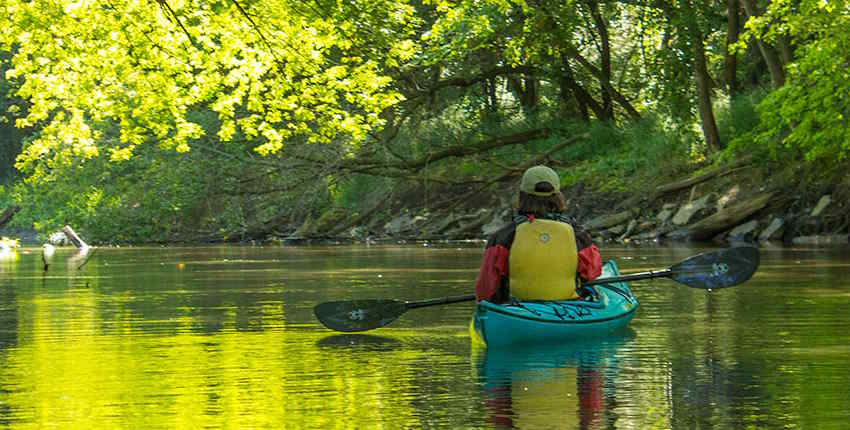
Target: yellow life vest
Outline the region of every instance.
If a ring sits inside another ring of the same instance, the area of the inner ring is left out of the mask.
[[[569,223],[545,219],[535,219],[529,222],[523,222],[517,225],[514,240],[510,250],[509,261],[509,284],[511,296],[520,300],[561,300],[574,299],[580,297],[576,291],[576,275],[578,256],[574,230]]]

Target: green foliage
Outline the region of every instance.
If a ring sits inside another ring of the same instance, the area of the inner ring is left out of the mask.
[[[716,107],[717,123],[722,142],[734,142],[742,136],[747,136],[759,126],[760,121],[757,109],[758,104],[765,96],[766,92],[761,89],[757,89],[750,92],[739,95],[727,104]],[[748,151],[756,150],[756,148],[749,147]]]
[[[113,243],[162,241],[169,237],[170,222],[180,215],[180,205],[184,205],[193,200],[175,188],[179,185],[191,186],[192,176],[178,169],[164,157],[159,160],[137,157],[121,163],[112,163],[100,156],[78,164],[76,168],[62,171],[61,175],[32,178],[17,186],[18,200],[23,209],[16,218],[16,222],[30,225],[44,234],[60,229],[64,224],[71,224],[94,243]]]
[[[846,31],[850,24],[846,2],[825,2],[817,0],[794,2],[784,0],[771,3],[765,16],[748,24],[752,31],[770,41],[784,36],[797,44],[796,59],[787,66],[788,80],[786,85],[768,94],[758,106],[761,124],[753,131],[733,143],[743,149],[753,144],[764,145],[771,158],[779,160],[794,160],[802,158],[810,162],[840,162],[847,159],[850,152],[850,90],[847,84],[850,77],[850,34]],[[768,25],[778,21],[783,25]]]
[[[9,66],[10,53],[0,51],[0,183],[9,181],[17,176],[14,167],[15,157],[19,154],[22,142],[28,131],[15,127],[15,120],[26,114],[26,105],[23,101],[12,96],[14,85],[4,77]]]
[[[391,188],[392,182],[387,178],[365,175],[353,175],[340,185],[340,191],[334,202],[334,206],[343,207],[352,210],[365,207],[385,198],[387,190]]]
[[[687,133],[679,129],[665,127],[662,121],[656,117],[651,117],[622,128],[599,122],[592,124],[590,130],[591,138],[565,151],[565,163],[573,163],[571,167],[564,169],[563,185],[567,186],[580,181],[594,185],[598,190],[615,192],[629,190],[640,189],[641,184],[654,183],[660,178],[668,177],[687,167],[693,160],[689,157],[687,148],[699,138],[694,132]]]
[[[275,182],[273,174],[264,175],[265,166],[259,166],[249,158],[250,148],[236,143],[199,140],[190,142],[194,150],[184,154],[150,145],[139,147],[134,158],[117,162],[102,154],[85,160],[73,159],[64,168],[45,170],[44,174],[31,176],[15,186],[15,201],[23,208],[13,221],[21,227],[33,227],[44,235],[66,224],[72,225],[92,243],[131,243],[236,239],[245,239],[251,224],[260,224],[286,212],[285,205],[295,206],[292,197],[282,199],[279,193],[268,193],[269,200],[258,199],[244,192],[243,187],[255,188],[259,191]],[[213,133],[218,129],[214,114],[193,113],[191,117]],[[107,129],[103,136],[110,136],[113,131]]]
[[[222,125],[216,137],[229,142],[238,132],[249,138],[258,154],[274,154],[288,142],[328,143],[341,140],[357,146],[372,128],[383,124],[379,113],[400,100],[400,95],[389,86],[390,80],[383,72],[384,62],[357,55],[360,40],[349,39],[346,33],[355,22],[346,19],[353,10],[342,9],[343,17],[326,18],[296,2],[246,2],[248,19],[234,2],[174,1],[168,8],[140,2],[102,4],[64,1],[57,5],[51,2],[8,0],[0,10],[8,18],[0,33],[0,48],[14,52],[7,77],[23,80],[16,94],[32,103],[27,115],[16,120],[19,127],[40,126],[43,132],[23,150],[16,166],[29,175],[45,174],[39,164],[62,162],[70,157],[89,159],[103,153],[117,161],[131,158],[139,145],[152,144],[187,152],[191,140],[204,136],[205,130],[186,116],[189,111],[202,107],[216,112]],[[409,6],[395,2],[372,2],[370,12],[395,23],[393,37],[386,37],[383,45],[389,47],[388,59],[398,63],[411,55],[405,20],[411,15]],[[118,126],[119,139],[102,139],[102,127]],[[339,28],[340,19],[349,23]]]
[[[46,232],[71,223],[93,242],[131,242],[236,239],[288,234],[281,228],[307,220],[329,225],[372,208],[390,193],[404,189],[427,207],[435,194],[473,190],[544,154],[564,172],[564,184],[584,181],[606,191],[621,191],[680,174],[708,156],[696,124],[697,93],[693,82],[695,53],[705,51],[715,81],[723,69],[726,22],[723,2],[628,2],[477,0],[444,1],[362,0],[326,3],[265,0],[246,2],[196,0],[113,4],[6,0],[0,10],[8,18],[0,32],[0,183],[6,184],[0,203],[23,206],[13,222]],[[732,142],[727,157],[750,154],[793,162],[845,159],[848,148],[850,38],[846,2],[771,1],[766,13],[747,22],[748,34],[775,43],[786,39],[796,50],[785,87],[770,91],[753,88],[765,73],[751,57],[738,70],[750,70],[749,91],[716,110],[722,142]],[[549,137],[432,160],[434,154],[482,144],[525,131],[544,129]],[[610,75],[603,81],[602,26],[609,37]],[[592,137],[552,154],[560,142],[586,132]]]
[[[16,248],[20,247],[20,240],[16,238],[9,238],[4,236],[0,238],[0,251],[6,254],[0,254],[1,256],[7,259],[11,257],[15,259],[16,255],[15,253]]]

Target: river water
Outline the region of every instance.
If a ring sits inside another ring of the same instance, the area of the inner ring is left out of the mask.
[[[850,261],[848,250],[763,248],[760,269],[747,284],[708,293],[660,279],[631,284],[641,304],[628,330],[615,336],[556,347],[496,352],[471,347],[468,330],[473,302],[411,310],[387,327],[362,334],[338,334],[319,325],[312,313],[313,306],[323,301],[362,298],[423,299],[470,293],[481,255],[480,246],[409,246],[116,248],[95,249],[88,260],[62,248],[44,266],[40,249],[30,248],[0,260],[0,426],[12,428],[190,428],[588,428],[592,429],[701,428],[764,428],[841,429],[850,425]],[[603,258],[615,258],[624,273],[664,268],[705,248],[604,248]]]

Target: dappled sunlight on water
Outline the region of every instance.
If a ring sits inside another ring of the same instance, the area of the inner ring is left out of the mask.
[[[426,299],[470,293],[480,260],[480,248],[364,247],[221,247],[100,249],[82,269],[69,249],[58,250],[45,274],[39,250],[24,249],[16,260],[0,262],[0,424],[15,428],[377,428],[743,428],[842,428],[850,417],[846,388],[850,382],[850,318],[850,260],[842,250],[764,248],[761,269],[748,284],[709,293],[663,280],[645,281],[631,285],[641,304],[629,329],[609,338],[496,352],[472,346],[467,329],[474,304],[464,303],[411,310],[386,328],[355,334],[334,333],[317,324],[311,308],[322,301],[362,298]],[[700,251],[692,248],[603,248],[603,257],[616,259],[624,273],[664,268]]]

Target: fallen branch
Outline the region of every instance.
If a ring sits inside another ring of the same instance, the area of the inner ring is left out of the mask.
[[[574,48],[570,47],[567,51],[567,55],[575,60],[596,78],[605,91],[609,93],[614,100],[625,110],[627,114],[633,121],[637,121],[641,119],[641,115],[632,105],[627,98],[614,87],[610,82],[605,79],[601,69],[597,68],[584,57]]]
[[[447,148],[427,155],[418,159],[392,164],[389,166],[405,169],[411,169],[418,170],[436,161],[452,157],[459,157],[487,152],[493,149],[505,146],[524,143],[535,140],[547,138],[551,135],[551,130],[546,128],[525,131],[505,136],[500,136],[471,145],[463,145]]]
[[[500,136],[470,144],[453,146],[436,151],[415,159],[407,160],[401,159],[395,162],[378,161],[365,158],[348,159],[343,157],[336,165],[337,168],[352,173],[360,173],[378,176],[390,177],[394,174],[386,171],[386,169],[394,169],[406,171],[418,171],[426,167],[430,164],[448,158],[453,158],[485,153],[498,148],[512,145],[523,144],[531,141],[548,138],[552,135],[552,130],[548,128],[541,128],[528,130],[504,136]],[[299,154],[296,158],[318,164],[326,164],[328,160],[323,160]],[[397,154],[395,158],[401,158]]]
[[[465,88],[496,77],[518,74],[533,74],[538,71],[532,67],[522,66],[517,67],[511,66],[503,66],[486,71],[476,76],[464,77],[454,77],[438,81],[431,86],[426,88],[418,89],[418,91],[405,94],[407,100],[425,96],[430,96],[441,89],[453,87]]]

